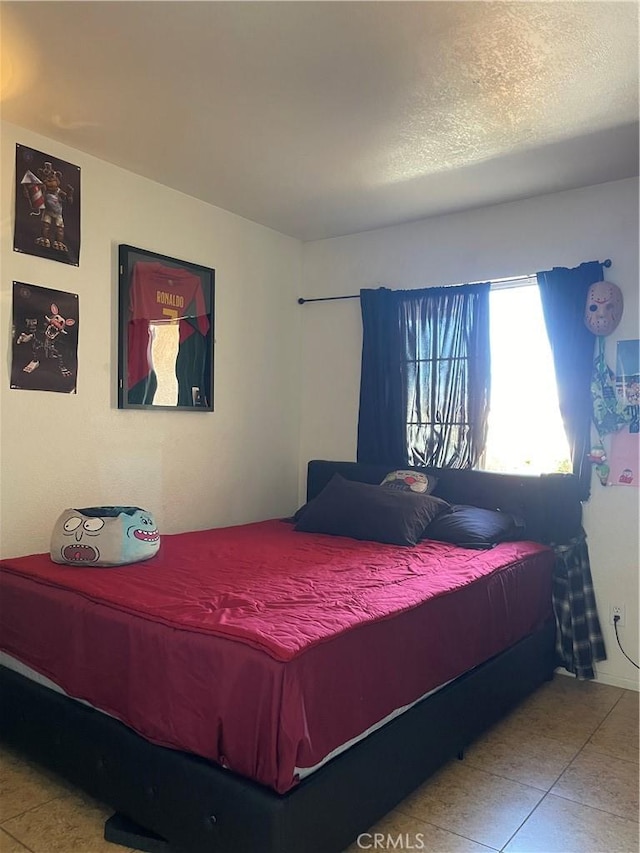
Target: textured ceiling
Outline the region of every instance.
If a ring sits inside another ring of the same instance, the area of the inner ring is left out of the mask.
[[[303,240],[346,234],[443,213],[638,175],[638,4],[634,2],[210,2],[49,2],[2,2],[2,118]]]

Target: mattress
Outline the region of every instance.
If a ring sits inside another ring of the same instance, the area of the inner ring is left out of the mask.
[[[160,553],[144,563],[106,569],[59,566],[42,554],[0,562],[2,609],[0,648],[68,693],[115,717],[152,742],[200,755],[284,794],[302,775],[433,689],[491,658],[537,628],[551,616],[552,551],[533,542],[503,543],[488,551],[474,551],[425,540],[413,549],[295,531],[287,523],[275,521],[163,537]]]

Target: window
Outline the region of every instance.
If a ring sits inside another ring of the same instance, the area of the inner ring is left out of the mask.
[[[543,314],[537,276],[530,276],[506,281],[394,291],[384,288],[362,290],[363,348],[358,431],[358,462],[406,459],[409,465],[460,468],[478,467],[499,472],[533,474],[572,471],[569,448],[559,410],[556,375]]]
[[[487,443],[479,468],[507,473],[532,474],[559,472],[571,472],[570,453],[559,409],[552,355],[546,332],[537,282],[534,275],[514,282],[491,284],[490,303],[491,390]]]
[[[469,467],[477,460],[483,446],[488,399],[488,384],[490,355],[488,334],[489,284],[436,288],[401,303],[401,335],[406,344],[401,371],[405,388],[407,457],[410,465],[433,465],[437,467]]]

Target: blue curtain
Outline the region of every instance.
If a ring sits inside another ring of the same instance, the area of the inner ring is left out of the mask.
[[[590,285],[603,279],[602,263],[588,261],[573,269],[555,268],[550,271],[539,272],[537,276],[546,328],[553,356],[561,415],[569,444],[574,474],[579,478],[582,500],[589,498],[592,469],[588,456],[590,448],[592,403],[590,386],[594,360],[595,338],[583,322],[587,295]]]
[[[489,314],[489,283],[460,286],[393,291],[384,288],[361,291],[363,341],[359,423],[358,428],[358,462],[461,468],[474,467],[486,443],[490,380]]]
[[[590,494],[591,464],[588,458],[590,447],[592,409],[591,382],[594,358],[595,338],[583,322],[589,285],[603,279],[603,268],[599,262],[587,262],[574,269],[558,268],[537,275],[546,327],[552,351],[561,413],[570,448],[574,474],[578,477],[581,500],[587,500]],[[556,557],[553,590],[553,604],[556,621],[558,663],[581,679],[594,678],[593,663],[607,658],[596,604],[586,537],[583,530],[581,535],[570,542],[554,544]]]
[[[360,299],[363,333],[357,455],[357,462],[390,464],[401,467],[408,465],[406,433],[406,425],[404,416],[402,364],[404,348],[399,319],[401,292],[380,288],[375,290],[364,289],[360,291]]]

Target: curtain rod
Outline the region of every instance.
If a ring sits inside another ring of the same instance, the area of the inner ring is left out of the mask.
[[[297,301],[300,305],[313,302],[319,302],[352,299],[360,299],[360,294],[353,294],[351,295],[336,296],[330,297],[308,298],[299,297]],[[519,276],[496,280],[496,283],[500,283],[523,280],[531,277],[535,274]],[[606,259],[605,261],[599,262],[603,267],[607,268],[611,267],[612,263],[611,259]]]

